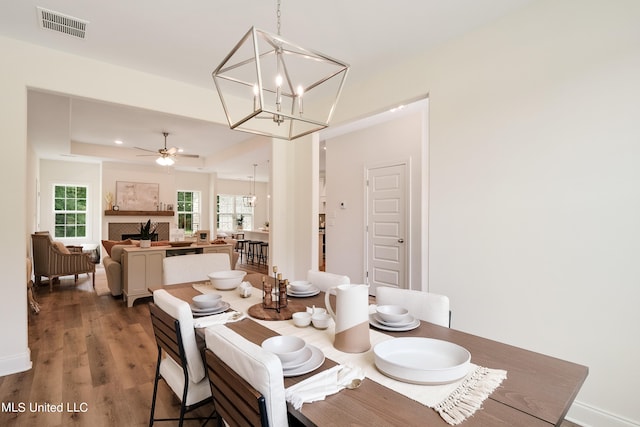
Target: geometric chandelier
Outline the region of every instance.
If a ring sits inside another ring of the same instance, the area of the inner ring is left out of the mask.
[[[348,65],[321,53],[301,47],[280,37],[280,0],[277,2],[277,35],[252,27],[211,74],[223,106],[230,128],[280,139],[291,140],[328,127],[349,70]]]
[[[243,196],[243,203],[245,207],[255,207],[257,198],[255,187],[255,183],[256,171],[257,164],[253,163],[253,176],[248,178],[253,178],[253,191],[251,191],[251,184],[250,186],[250,190],[249,195],[247,195]]]

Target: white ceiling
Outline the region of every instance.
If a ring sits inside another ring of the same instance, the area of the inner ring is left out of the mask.
[[[147,72],[212,89],[211,72],[251,26],[276,33],[276,0],[184,0],[179,2],[162,0],[3,0],[0,4],[0,35]],[[405,0],[394,2],[374,0],[282,0],[281,33],[287,39],[347,62],[352,66],[346,85],[369,72],[428,50],[525,5],[534,0]],[[100,159],[152,162],[153,157],[135,157],[133,146],[156,150],[164,145],[163,131],[169,132],[167,146],[176,146],[210,159],[196,162],[181,157],[178,166],[188,170],[215,170],[222,178],[245,179],[252,174],[252,163],[265,163],[269,157],[267,144],[256,144],[253,135],[228,130],[225,126],[148,111],[43,93],[29,93],[29,136],[41,156],[52,157],[69,154],[70,140],[75,142],[74,151],[79,153],[89,144],[105,145]],[[89,21],[85,40],[39,28],[37,19],[37,6]],[[52,119],[61,113],[54,109],[69,106],[66,122]],[[113,151],[114,139],[122,139],[126,144]],[[212,163],[213,153],[225,162]],[[251,138],[251,147],[237,147]],[[59,136],[59,143],[52,142],[52,135]],[[231,157],[232,152],[245,154]]]

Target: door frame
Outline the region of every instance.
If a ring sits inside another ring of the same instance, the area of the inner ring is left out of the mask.
[[[404,273],[406,289],[412,289],[411,265],[412,247],[412,226],[411,219],[412,199],[411,195],[412,187],[412,172],[411,157],[394,161],[390,161],[378,163],[366,164],[365,163],[363,173],[364,206],[363,210],[364,214],[363,222],[364,226],[364,235],[363,250],[365,262],[363,264],[364,269],[363,274],[367,284],[370,284],[368,273],[370,269],[369,260],[370,249],[369,240],[369,187],[368,183],[371,169],[376,169],[401,165],[405,167],[405,190],[404,213],[405,232],[404,243],[405,247],[404,264]],[[370,293],[375,296],[375,289],[370,287]]]

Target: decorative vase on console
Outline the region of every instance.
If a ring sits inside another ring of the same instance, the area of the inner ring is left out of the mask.
[[[156,227],[154,223],[152,226],[150,219],[149,219],[146,224],[140,223],[140,248],[147,248],[151,247],[151,239]]]

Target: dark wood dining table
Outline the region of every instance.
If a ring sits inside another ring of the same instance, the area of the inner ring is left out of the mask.
[[[427,337],[452,342],[464,347],[471,353],[473,363],[486,367],[507,370],[507,378],[483,403],[482,408],[463,422],[461,426],[499,426],[512,427],[519,426],[536,427],[560,425],[586,378],[588,374],[588,367],[460,331],[422,321],[418,328],[405,332],[383,332],[391,336],[406,337]],[[327,397],[322,401],[306,404],[298,411],[288,404],[289,413],[306,426],[449,426],[436,411],[373,381],[365,381],[356,390],[345,390]],[[248,317],[240,321],[225,324],[231,329],[258,345],[267,338],[278,334]],[[189,283],[179,285],[159,286],[149,290],[163,288],[177,297],[189,302],[199,292]],[[302,299],[291,299],[289,304],[298,305],[302,309],[306,306],[324,307],[324,292],[316,296]],[[322,366],[315,371],[302,376],[285,378],[285,388],[337,364],[328,357]]]

